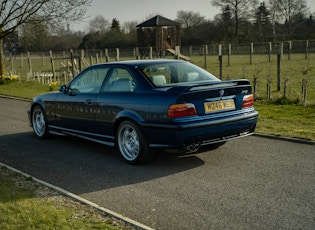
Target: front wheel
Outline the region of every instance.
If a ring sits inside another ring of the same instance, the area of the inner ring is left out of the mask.
[[[35,135],[39,138],[45,138],[47,137],[49,132],[48,129],[48,125],[47,120],[45,114],[43,110],[40,106],[35,106],[32,111],[32,115],[31,116],[32,120],[32,124],[34,132]]]
[[[147,141],[138,125],[131,121],[127,120],[121,123],[118,128],[117,133],[117,143],[120,152],[125,161],[130,164],[135,164],[142,163],[149,160],[153,157],[152,153],[149,153],[149,149]]]

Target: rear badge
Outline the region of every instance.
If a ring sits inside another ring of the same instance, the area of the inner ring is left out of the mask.
[[[222,88],[219,92],[221,99],[224,95],[224,90]]]

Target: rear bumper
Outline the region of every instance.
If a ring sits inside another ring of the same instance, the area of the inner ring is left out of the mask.
[[[171,148],[181,148],[193,144],[205,145],[220,142],[253,134],[258,120],[258,112],[254,110],[249,113],[245,113],[242,115],[235,116],[219,119],[214,119],[206,121],[201,121],[163,125],[159,124],[146,124],[142,126],[149,143],[150,147]]]

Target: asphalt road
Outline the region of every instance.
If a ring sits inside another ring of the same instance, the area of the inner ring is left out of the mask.
[[[29,102],[0,98],[0,161],[40,179],[69,191],[113,211],[119,213],[155,229],[315,229],[315,146],[270,139],[253,136],[231,141],[217,149],[211,151],[205,150],[200,153],[183,156],[162,152],[150,163],[140,166],[131,166],[124,163],[114,148],[70,137],[53,137],[47,140],[38,140],[33,134],[28,124],[26,112]]]

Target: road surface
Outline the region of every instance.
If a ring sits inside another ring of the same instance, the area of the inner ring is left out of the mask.
[[[315,229],[315,146],[252,136],[231,141],[217,149],[211,151],[205,150],[200,153],[188,155],[179,155],[161,152],[152,162],[141,166],[132,166],[124,163],[115,149],[91,142],[70,137],[55,137],[45,140],[37,140],[28,124],[26,112],[29,102],[0,98],[0,161],[40,179],[69,191],[113,211],[156,229]]]

